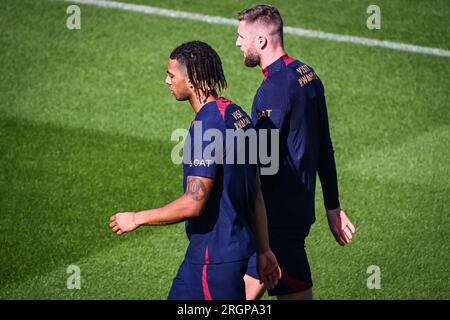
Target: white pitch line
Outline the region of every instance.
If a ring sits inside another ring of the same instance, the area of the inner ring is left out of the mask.
[[[306,29],[290,27],[284,27],[284,33],[305,37],[321,39],[340,42],[349,43],[367,46],[379,47],[421,54],[425,54],[446,57],[450,57],[450,51],[445,49],[413,45],[384,40],[380,40],[354,36],[342,35]],[[230,19],[221,17],[204,15],[195,13],[172,10],[149,6],[117,2],[115,1],[93,0],[66,0],[67,2],[80,4],[91,5],[99,7],[110,8],[136,12],[152,15],[157,15],[166,17],[186,19],[222,25],[229,25],[238,26],[238,19]]]

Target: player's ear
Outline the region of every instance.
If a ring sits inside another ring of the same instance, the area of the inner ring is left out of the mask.
[[[267,46],[268,40],[265,36],[258,36],[256,39],[256,43],[258,48],[260,49],[264,49]]]
[[[191,89],[195,88],[194,87],[190,79],[188,78],[190,77],[186,77],[186,82],[187,86]]]

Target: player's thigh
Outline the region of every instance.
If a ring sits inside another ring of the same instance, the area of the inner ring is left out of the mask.
[[[261,298],[265,292],[265,289],[264,284],[260,283],[259,279],[253,277],[247,274],[244,277],[246,296],[246,300],[257,300]]]

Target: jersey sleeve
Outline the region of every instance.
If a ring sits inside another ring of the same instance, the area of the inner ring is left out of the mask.
[[[318,159],[318,174],[321,182],[324,201],[324,205],[326,209],[334,209],[340,207],[339,198],[338,185],[334,152],[333,146],[330,134],[328,117],[325,97],[322,90],[320,97],[320,107],[319,118],[321,134],[320,135],[320,145]]]
[[[196,118],[192,125],[185,143],[185,147],[184,160],[186,165],[185,170],[186,176],[199,176],[214,179],[216,176],[217,167],[220,162],[219,160],[223,153],[224,125],[215,115],[208,115]]]
[[[294,86],[292,92],[292,100],[295,105],[292,109],[289,115],[289,126],[290,131],[288,137],[287,146],[289,153],[289,159],[298,172],[299,176],[303,183],[308,184],[304,177],[305,172],[315,176],[317,171],[321,182],[325,209],[334,209],[339,207],[339,199],[336,169],[333,146],[330,135],[327,111],[323,85],[319,79],[298,91]]]

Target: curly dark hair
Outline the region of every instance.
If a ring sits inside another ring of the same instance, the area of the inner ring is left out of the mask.
[[[217,98],[227,87],[227,84],[223,70],[221,60],[216,51],[206,43],[199,41],[191,41],[182,44],[173,50],[169,58],[176,60],[187,68],[188,76],[195,90],[197,97],[200,99],[202,93],[207,98],[210,94]]]

